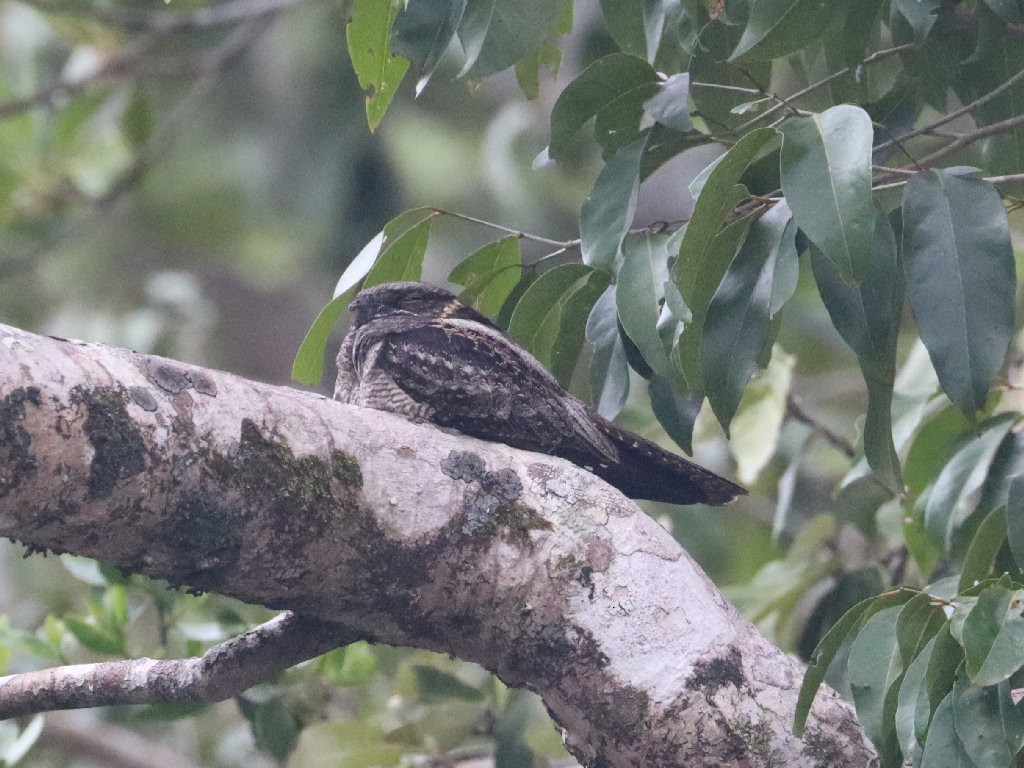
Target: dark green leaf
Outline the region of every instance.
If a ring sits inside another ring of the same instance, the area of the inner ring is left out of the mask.
[[[360,252],[347,266],[335,287],[333,296],[337,297],[347,292],[361,281],[370,272],[384,252],[412,230],[437,214],[433,209],[422,207],[403,212],[388,222],[384,227]],[[364,287],[368,287],[373,282],[364,282]]]
[[[755,370],[768,339],[771,304],[777,261],[790,220],[790,210],[783,204],[778,204],[752,224],[746,238],[724,275],[708,306],[701,341],[700,358],[704,389],[719,421],[728,435],[730,423],[748,381]]]
[[[665,18],[665,13],[662,0],[601,0],[601,7],[608,31],[619,47],[625,52],[653,61],[660,41]]]
[[[932,714],[941,701],[952,689],[957,671],[964,661],[963,649],[951,633],[952,623],[948,621],[936,636],[933,650],[928,661],[925,679]]]
[[[692,435],[695,422],[703,403],[703,399],[679,393],[669,381],[658,376],[653,376],[648,383],[648,393],[654,415],[670,437],[688,454],[692,454]]]
[[[568,387],[572,379],[584,342],[587,322],[595,304],[609,286],[610,275],[602,270],[593,273],[565,299],[562,310],[560,328],[551,353],[551,371],[564,386]]]
[[[484,695],[482,690],[468,685],[452,674],[440,670],[434,667],[422,665],[414,665],[412,669],[420,695],[426,701],[436,701],[453,698],[469,701],[480,701]]]
[[[794,724],[794,733],[798,736],[802,735],[808,714],[816,692],[823,681],[828,668],[848,636],[858,631],[866,621],[882,610],[897,607],[910,600],[913,595],[908,591],[893,591],[876,598],[870,598],[859,603],[849,610],[825,635],[814,650],[802,683],[797,703]]]
[[[1007,537],[1010,550],[1019,567],[1024,569],[1024,476],[1019,476],[1011,482],[1006,510],[1006,525]]]
[[[654,69],[643,59],[626,54],[617,53],[601,58],[586,69],[562,91],[551,112],[551,137],[548,155],[556,161],[565,157],[572,151],[578,131],[591,119],[610,109],[623,109],[632,102],[638,128],[644,102],[656,88],[659,78]],[[602,145],[602,137],[597,138]]]
[[[258,705],[251,720],[252,729],[256,745],[270,754],[281,762],[288,756],[295,744],[300,729],[296,717],[279,698],[275,697]]]
[[[974,768],[974,764],[964,749],[956,733],[953,711],[953,694],[949,693],[940,702],[933,716],[921,757],[920,768]]]
[[[478,79],[506,69],[541,45],[563,8],[563,3],[555,0],[525,0],[515,3],[502,2],[498,0],[468,0],[458,30],[458,35],[466,55],[466,62],[459,76]]]
[[[396,281],[419,281],[422,273],[422,266],[429,238],[432,218],[428,218],[398,237],[382,250],[376,262],[364,279],[363,286],[365,288],[384,283]]]
[[[1008,766],[1019,745],[1013,743],[1013,736],[1019,736],[1024,725],[1024,719],[1010,700],[1008,686],[973,686],[962,672],[956,678],[952,695],[955,729],[961,742],[975,764],[980,768],[1001,768]],[[1004,715],[1008,717],[1005,724],[1011,728],[1011,733],[1004,732]]]
[[[391,39],[391,49],[394,53],[411,61],[418,71],[419,79],[416,86],[417,96],[423,90],[455,35],[466,6],[466,0],[409,0],[404,8],[400,10],[393,23],[393,35]]]
[[[915,43],[921,44],[928,35],[938,18],[941,0],[893,0],[892,9],[894,13],[898,13],[905,19],[912,29]]]
[[[909,488],[916,493],[921,494],[927,485],[932,482],[955,451],[958,442],[971,426],[960,410],[954,406],[949,405],[924,423],[915,436],[908,453],[905,465],[905,479]],[[947,403],[946,399],[942,397],[940,402]]]
[[[858,107],[840,104],[812,117],[790,119],[781,127],[784,135],[780,160],[783,191],[800,228],[839,268],[846,280],[861,281],[872,263],[871,248],[875,230],[875,214],[872,208],[871,187],[871,153],[873,130],[870,116]]]
[[[894,606],[875,613],[863,625],[852,643],[848,663],[849,678],[859,722],[878,750],[881,766],[898,766],[900,753],[894,723],[899,685],[903,670],[896,630],[897,619],[902,607]]]
[[[639,185],[640,163],[644,142],[641,138],[617,152],[600,173],[590,194],[583,203],[580,216],[581,251],[584,263],[596,268],[609,268],[619,253],[622,242],[629,230],[635,214]]]
[[[731,56],[730,61],[769,61],[802,48],[822,35],[838,4],[832,0],[761,0],[751,4],[750,14],[743,35]]]
[[[690,95],[695,107],[695,113],[702,117],[712,133],[735,128],[749,119],[750,115],[736,114],[733,109],[760,97],[757,85],[767,88],[770,84],[772,66],[768,63],[751,62],[742,67],[727,61],[740,38],[741,30],[739,26],[716,22],[704,25],[694,46],[689,68],[690,78]]]
[[[551,111],[551,142],[548,148],[548,154],[552,160],[561,160],[571,152],[577,134],[590,119],[597,118],[605,130],[614,125],[630,141],[639,130],[644,101],[656,90],[659,79],[653,68],[641,58],[624,53],[613,53],[597,60],[578,77],[565,87]],[[623,136],[597,132],[597,141],[607,153],[607,147],[624,143]],[[632,133],[622,130],[632,120]]]
[[[522,276],[520,240],[513,235],[498,241],[489,243],[468,257],[452,270],[448,277],[448,281],[466,287],[460,296],[461,300],[489,317],[496,316]]]
[[[590,276],[594,270],[582,264],[563,264],[543,273],[524,293],[513,311],[508,328],[508,335],[524,346],[546,367],[550,368],[552,351],[560,329],[563,303],[571,296],[580,281]]]
[[[934,603],[930,595],[923,593],[916,595],[902,607],[896,623],[896,633],[902,661],[905,668],[911,663],[946,623],[947,619],[941,606]]]
[[[1016,414],[1005,414],[983,425],[984,431],[961,448],[941,470],[927,498],[924,514],[925,528],[934,541],[942,544],[948,549],[951,545],[955,534],[977,506],[982,486],[988,475],[989,468],[998,449],[1015,421]]]
[[[586,339],[594,348],[590,368],[591,399],[599,414],[610,420],[615,417],[624,405],[628,396],[630,383],[629,370],[619,330],[616,306],[616,286],[610,285],[594,306],[587,321]]]
[[[1013,590],[1002,581],[984,587],[963,623],[962,642],[966,659],[966,671],[974,684],[983,686],[996,684],[1005,680],[1024,665],[1024,618],[1022,614],[1024,599],[1020,591]]]
[[[964,591],[980,580],[991,577],[997,556],[1007,538],[1006,517],[1006,507],[998,507],[990,512],[978,527],[974,534],[966,554],[961,572],[959,587],[960,591]]]
[[[656,94],[652,96],[643,103],[643,109],[649,118],[680,133],[691,132],[693,128],[689,113],[688,100],[690,74],[685,72],[673,75],[660,85]]]
[[[367,120],[371,131],[376,129],[383,117],[409,65],[409,61],[392,55],[389,50],[389,41],[391,30],[398,8],[397,4],[376,0],[353,0],[351,18],[346,28],[347,46],[352,64],[365,95]]]
[[[666,274],[667,253],[664,247],[665,237],[648,234],[628,241],[624,251],[624,256],[617,275],[616,303],[619,319],[626,334],[636,346],[650,368],[665,379],[672,375],[665,347],[657,329],[659,317],[659,306]]]
[[[903,197],[903,256],[909,301],[922,338],[927,347],[944,391],[969,416],[984,407],[990,384],[1003,363],[1014,326],[1015,267],[1005,207],[993,186],[981,180],[955,176],[943,171],[923,171],[910,179]]]
[[[880,211],[875,218],[874,257],[867,274],[859,286],[845,282],[833,262],[824,258],[815,246],[811,247],[812,266],[819,291],[836,329],[856,353],[868,388],[869,401],[864,433],[865,453],[868,463],[880,481],[891,491],[898,492],[903,488],[899,460],[893,442],[891,412],[892,394],[895,377],[896,349],[903,304],[903,280],[898,268],[895,239],[887,218]]]
[[[1003,21],[1008,24],[1018,24],[1024,22],[1024,7],[1019,0],[984,0],[985,4]]]
[[[341,314],[345,311],[352,297],[349,291],[336,297],[323,308],[314,321],[301,343],[294,359],[291,376],[294,382],[318,387],[323,378],[324,356],[329,335]]]
[[[931,717],[931,711],[926,682],[926,672],[936,640],[932,638],[908,667],[901,682],[897,699],[897,706],[894,717],[894,723],[900,747],[905,759],[915,763],[921,758],[921,744],[924,740]]]

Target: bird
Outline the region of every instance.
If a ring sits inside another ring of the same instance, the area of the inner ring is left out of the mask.
[[[341,402],[392,413],[481,439],[567,459],[593,473],[632,498],[679,504],[723,505],[746,493],[742,487],[609,421],[563,387],[528,351],[504,334],[496,324],[443,288],[421,282],[388,282],[359,291],[348,307],[354,317],[337,356],[338,375],[333,396]]]

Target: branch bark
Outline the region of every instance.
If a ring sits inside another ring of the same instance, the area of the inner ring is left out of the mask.
[[[864,766],[873,754],[848,705],[829,689],[820,692],[802,740],[790,731],[802,666],[768,643],[722,596],[674,540],[630,501],[586,471],[560,460],[438,431],[388,414],[346,406],[314,395],[104,346],[48,338],[0,327],[0,535],[17,538],[31,549],[75,552],[151,576],[336,623],[378,642],[429,648],[478,662],[510,684],[539,692],[576,757],[586,765]]]

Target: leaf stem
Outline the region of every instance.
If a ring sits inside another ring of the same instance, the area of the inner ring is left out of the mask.
[[[511,228],[466,214],[435,207],[429,207],[432,212],[437,215],[447,216],[472,223],[528,241],[553,246],[562,250],[566,250],[579,247],[581,241],[578,239],[563,241],[553,239]]]

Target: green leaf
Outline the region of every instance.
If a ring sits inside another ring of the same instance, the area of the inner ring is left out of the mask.
[[[317,669],[330,684],[347,687],[365,684],[371,680],[377,669],[376,656],[371,646],[362,640],[321,655],[317,660]]]
[[[927,665],[925,678],[932,715],[940,702],[952,689],[957,672],[963,663],[964,657],[962,648],[952,633],[952,622],[948,621],[935,637],[935,644]]]
[[[908,667],[945,624],[947,619],[942,607],[936,604],[928,593],[919,593],[903,606],[897,619],[896,626],[897,639],[903,665]]]
[[[815,246],[811,246],[812,267],[819,291],[834,325],[844,340],[855,352],[868,389],[869,399],[864,434],[865,455],[870,466],[884,486],[896,494],[903,489],[899,460],[893,441],[891,411],[899,327],[903,309],[904,285],[898,266],[895,240],[891,226],[884,214],[878,212],[875,222],[874,257],[867,274],[859,286],[845,282],[833,262],[825,258]]]
[[[859,722],[878,750],[881,766],[898,766],[900,762],[894,719],[900,682],[903,670],[896,629],[897,619],[903,610],[895,605],[876,613],[863,624],[852,644],[848,661],[849,679]]]
[[[933,716],[921,757],[920,768],[974,768],[974,764],[965,750],[956,733],[953,710],[953,695],[951,691],[940,702]]]
[[[573,151],[578,131],[590,120],[608,111],[617,112],[625,111],[636,116],[634,131],[638,130],[644,102],[655,91],[660,80],[654,69],[643,59],[628,54],[616,53],[603,57],[589,66],[563,90],[551,111],[551,136],[548,154],[555,161],[566,158]],[[612,137],[598,135],[598,142],[604,148]],[[606,116],[601,121],[605,126],[615,122]]]
[[[965,591],[982,579],[991,577],[998,554],[1007,539],[1006,517],[1008,512],[1001,506],[988,513],[975,532],[967,551],[961,571],[959,586],[959,591]]]
[[[458,298],[490,318],[496,316],[520,280],[522,274],[520,240],[513,235],[500,240],[487,244],[464,260],[452,270],[447,279],[451,282],[466,287]]]
[[[665,237],[649,234],[628,240],[617,276],[616,306],[619,319],[626,334],[637,347],[646,362],[658,375],[668,379],[671,375],[671,368],[662,339],[658,332],[659,307],[666,271],[667,253],[664,247]]]
[[[893,0],[892,11],[901,15],[907,22],[913,31],[914,43],[921,44],[925,39],[937,20],[942,0]]]
[[[563,303],[559,330],[551,351],[551,372],[565,387],[569,387],[584,343],[587,321],[596,303],[608,287],[611,277],[608,273],[601,271],[592,273],[585,281],[569,294]]]
[[[75,617],[65,616],[64,622],[68,629],[83,646],[91,650],[106,654],[119,655],[124,655],[123,636],[119,633],[114,633],[100,629]]]
[[[686,133],[693,130],[688,107],[688,98],[690,77],[689,73],[684,72],[673,75],[660,85],[657,92],[643,103],[643,110],[650,119],[681,133]]]
[[[1005,513],[1007,537],[1010,550],[1019,567],[1024,569],[1024,475],[1016,477],[1011,483],[1008,500]]]
[[[734,113],[734,109],[759,97],[758,85],[767,89],[771,80],[771,63],[750,62],[742,66],[729,62],[728,58],[740,39],[742,30],[740,26],[716,22],[705,24],[694,47],[689,67],[690,79],[689,93],[695,108],[695,114],[702,118],[712,133],[735,129],[750,119],[750,115]]]
[[[589,373],[592,401],[599,414],[609,420],[613,419],[625,404],[629,391],[630,382],[629,369],[619,331],[616,304],[616,285],[610,285],[595,304],[588,318],[586,329],[586,339],[594,348]]]
[[[839,268],[846,280],[859,282],[867,273],[872,261],[872,241],[875,231],[875,214],[872,208],[871,187],[871,152],[873,130],[870,116],[861,108],[850,105],[839,105],[811,117],[790,119],[781,126],[784,137],[780,159],[782,189],[800,228]]]
[[[360,85],[365,94],[367,120],[371,131],[375,130],[380,123],[409,65],[408,60],[390,54],[389,41],[392,26],[398,11],[398,4],[380,0],[353,0],[351,19],[345,29],[349,54]]]
[[[626,2],[619,0],[601,0],[601,9],[609,33],[622,51],[653,61],[661,38],[665,17],[665,12],[662,0],[630,0]]]
[[[274,697],[257,705],[250,719],[255,742],[258,747],[267,752],[279,761],[283,761],[288,756],[295,744],[300,730],[299,724],[295,716],[279,697]]]
[[[508,328],[508,335],[526,348],[547,368],[551,368],[552,352],[560,329],[563,304],[578,287],[578,283],[591,275],[595,271],[587,266],[579,264],[563,264],[545,272],[526,290],[513,311]]]
[[[426,207],[422,207],[403,212],[388,222],[384,227],[360,252],[345,269],[334,289],[333,296],[337,297],[347,292],[367,276],[384,253],[415,228],[438,214],[436,210]],[[364,288],[376,283],[364,281]]]
[[[791,218],[788,206],[780,202],[752,224],[745,240],[729,266],[708,305],[700,345],[701,370],[704,390],[728,438],[730,425],[748,381],[756,369],[768,341],[772,296],[777,260]]]
[[[849,635],[856,632],[873,616],[881,611],[897,607],[910,600],[913,595],[908,591],[897,590],[862,601],[849,610],[822,638],[813,652],[799,692],[794,721],[794,732],[798,737],[803,734],[806,720],[816,692],[820,686],[831,663]]]
[[[751,4],[750,14],[741,39],[730,57],[730,61],[769,61],[800,49],[819,38],[827,27],[830,19],[836,12],[837,3],[832,0],[759,0]]]
[[[974,684],[983,686],[996,684],[1005,680],[1024,665],[1024,618],[1022,614],[1024,595],[1018,590],[1013,590],[1002,581],[984,587],[963,623],[962,642],[966,659],[966,671]]]
[[[926,672],[936,641],[933,637],[911,662],[905,673],[898,692],[894,723],[900,748],[906,760],[916,763],[920,758],[922,751],[921,745],[925,738],[931,717],[931,711],[926,682]]]
[[[993,12],[1004,22],[1008,24],[1016,24],[1024,22],[1024,6],[1022,6],[1020,0],[983,0],[985,4]]]
[[[903,257],[909,301],[922,339],[927,347],[944,391],[968,416],[983,408],[991,382],[1003,363],[1014,328],[1015,267],[1006,212],[998,193],[990,184],[981,180],[955,176],[943,171],[924,171],[910,178],[903,196]]]
[[[635,214],[639,187],[640,162],[645,142],[641,139],[620,149],[599,174],[591,194],[583,201],[580,217],[581,253],[584,263],[596,268],[609,268],[619,253],[623,240],[628,232]]]
[[[291,377],[294,382],[311,386],[319,386],[323,377],[324,357],[329,335],[341,315],[346,309],[351,299],[351,292],[346,292],[336,297],[323,308],[307,332],[297,351],[293,363]]]
[[[753,483],[775,454],[781,436],[787,410],[787,401],[791,388],[794,368],[797,361],[795,356],[776,346],[765,372],[750,383],[740,401],[736,414],[731,423],[729,444],[737,464],[737,475],[741,483]]]
[[[996,453],[1016,419],[1016,414],[1004,414],[984,424],[982,433],[971,440],[960,449],[941,470],[927,498],[924,514],[925,527],[932,539],[948,548],[952,545],[955,534],[977,506],[982,487]]]
[[[379,284],[397,281],[420,281],[423,261],[425,255],[433,216],[427,218],[406,231],[385,245],[376,261],[363,280],[362,287],[367,288]]]
[[[648,383],[648,393],[653,413],[668,435],[687,453],[692,454],[692,435],[695,422],[700,412],[704,397],[696,397],[678,392],[671,382],[655,374]]]
[[[485,696],[481,689],[468,685],[452,674],[440,670],[435,667],[417,664],[412,667],[418,691],[424,701],[441,701],[451,698],[459,699],[465,701],[479,701]]]
[[[975,764],[981,768],[1000,768],[1011,765],[1011,760],[1020,747],[1024,745],[1024,715],[1015,707],[1010,698],[1008,685],[977,686],[970,683],[963,673],[957,675],[952,694],[955,730],[961,742]]]
[[[466,62],[459,76],[471,79],[479,79],[510,67],[541,45],[563,8],[563,3],[555,0],[522,0],[513,4],[496,0],[468,0],[458,30],[458,35],[466,55]]]
[[[454,37],[466,7],[466,0],[409,0],[404,8],[400,9],[394,20],[390,46],[394,53],[411,61],[418,71],[419,78],[415,90],[417,96],[422,92]]]

